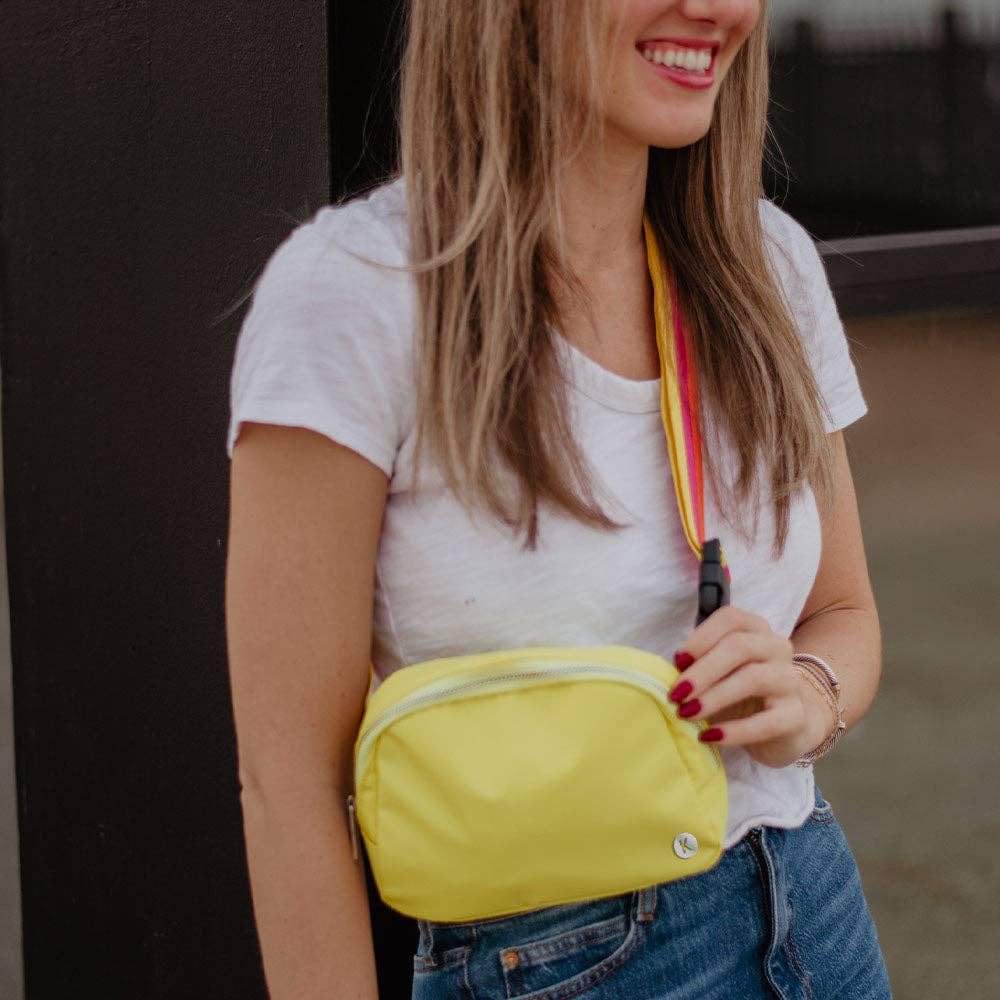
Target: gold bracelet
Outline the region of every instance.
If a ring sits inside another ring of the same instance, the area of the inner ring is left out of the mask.
[[[810,654],[795,653],[792,661],[802,670],[802,674],[807,680],[824,698],[830,707],[834,717],[834,727],[830,734],[815,748],[797,759],[794,763],[801,768],[810,766],[833,749],[847,728],[840,699],[840,684],[832,670],[825,662]]]

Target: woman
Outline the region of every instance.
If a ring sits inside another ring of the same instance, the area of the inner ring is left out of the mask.
[[[247,849],[257,924],[271,997],[377,996],[362,866],[353,860],[344,806],[372,656],[377,679],[422,659],[535,644],[629,644],[673,658],[686,673],[671,695],[685,717],[708,722],[725,764],[730,813],[722,861],[705,873],[620,895],[459,925],[420,920],[414,998],[622,998],[889,997],[886,971],[850,849],[806,762],[833,744],[836,704],[793,653],[817,656],[840,678],[843,715],[854,726],[873,702],[880,669],[880,634],[841,429],[867,411],[819,256],[804,229],[759,193],[767,95],[766,8],[754,0],[412,0],[403,84],[400,175],[363,198],[322,209],[278,248],[258,282],[234,360],[228,450],[233,462],[226,613]],[[669,263],[700,377],[707,472],[706,535],[721,537],[733,580],[733,602],[692,630],[695,563],[680,524],[659,408],[661,385],[643,221],[645,212]]]

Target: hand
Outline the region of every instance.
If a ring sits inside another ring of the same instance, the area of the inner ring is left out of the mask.
[[[712,727],[699,735],[700,740],[742,746],[758,761],[773,768],[786,766],[821,743],[833,725],[831,711],[820,693],[802,676],[802,669],[793,662],[794,647],[788,638],[777,635],[763,617],[733,606],[722,606],[691,632],[674,658],[685,672],[671,691],[671,699],[679,704],[678,713],[691,720],[706,719]]]

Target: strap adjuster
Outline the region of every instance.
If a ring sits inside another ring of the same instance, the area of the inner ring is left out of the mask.
[[[721,563],[721,545],[718,537],[705,541],[703,545],[698,588],[698,612],[695,625],[698,625],[719,608],[730,603],[729,573]]]

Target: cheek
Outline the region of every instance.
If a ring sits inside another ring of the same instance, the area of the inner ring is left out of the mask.
[[[743,48],[761,17],[761,3],[757,0],[732,0],[728,10],[731,20],[724,23],[729,34],[731,43],[727,48],[729,50],[723,60],[724,72],[727,72],[738,51]],[[720,18],[719,24],[723,23]]]
[[[734,4],[734,22],[735,30],[739,31],[743,36],[749,35],[761,17],[761,0],[740,0]]]

